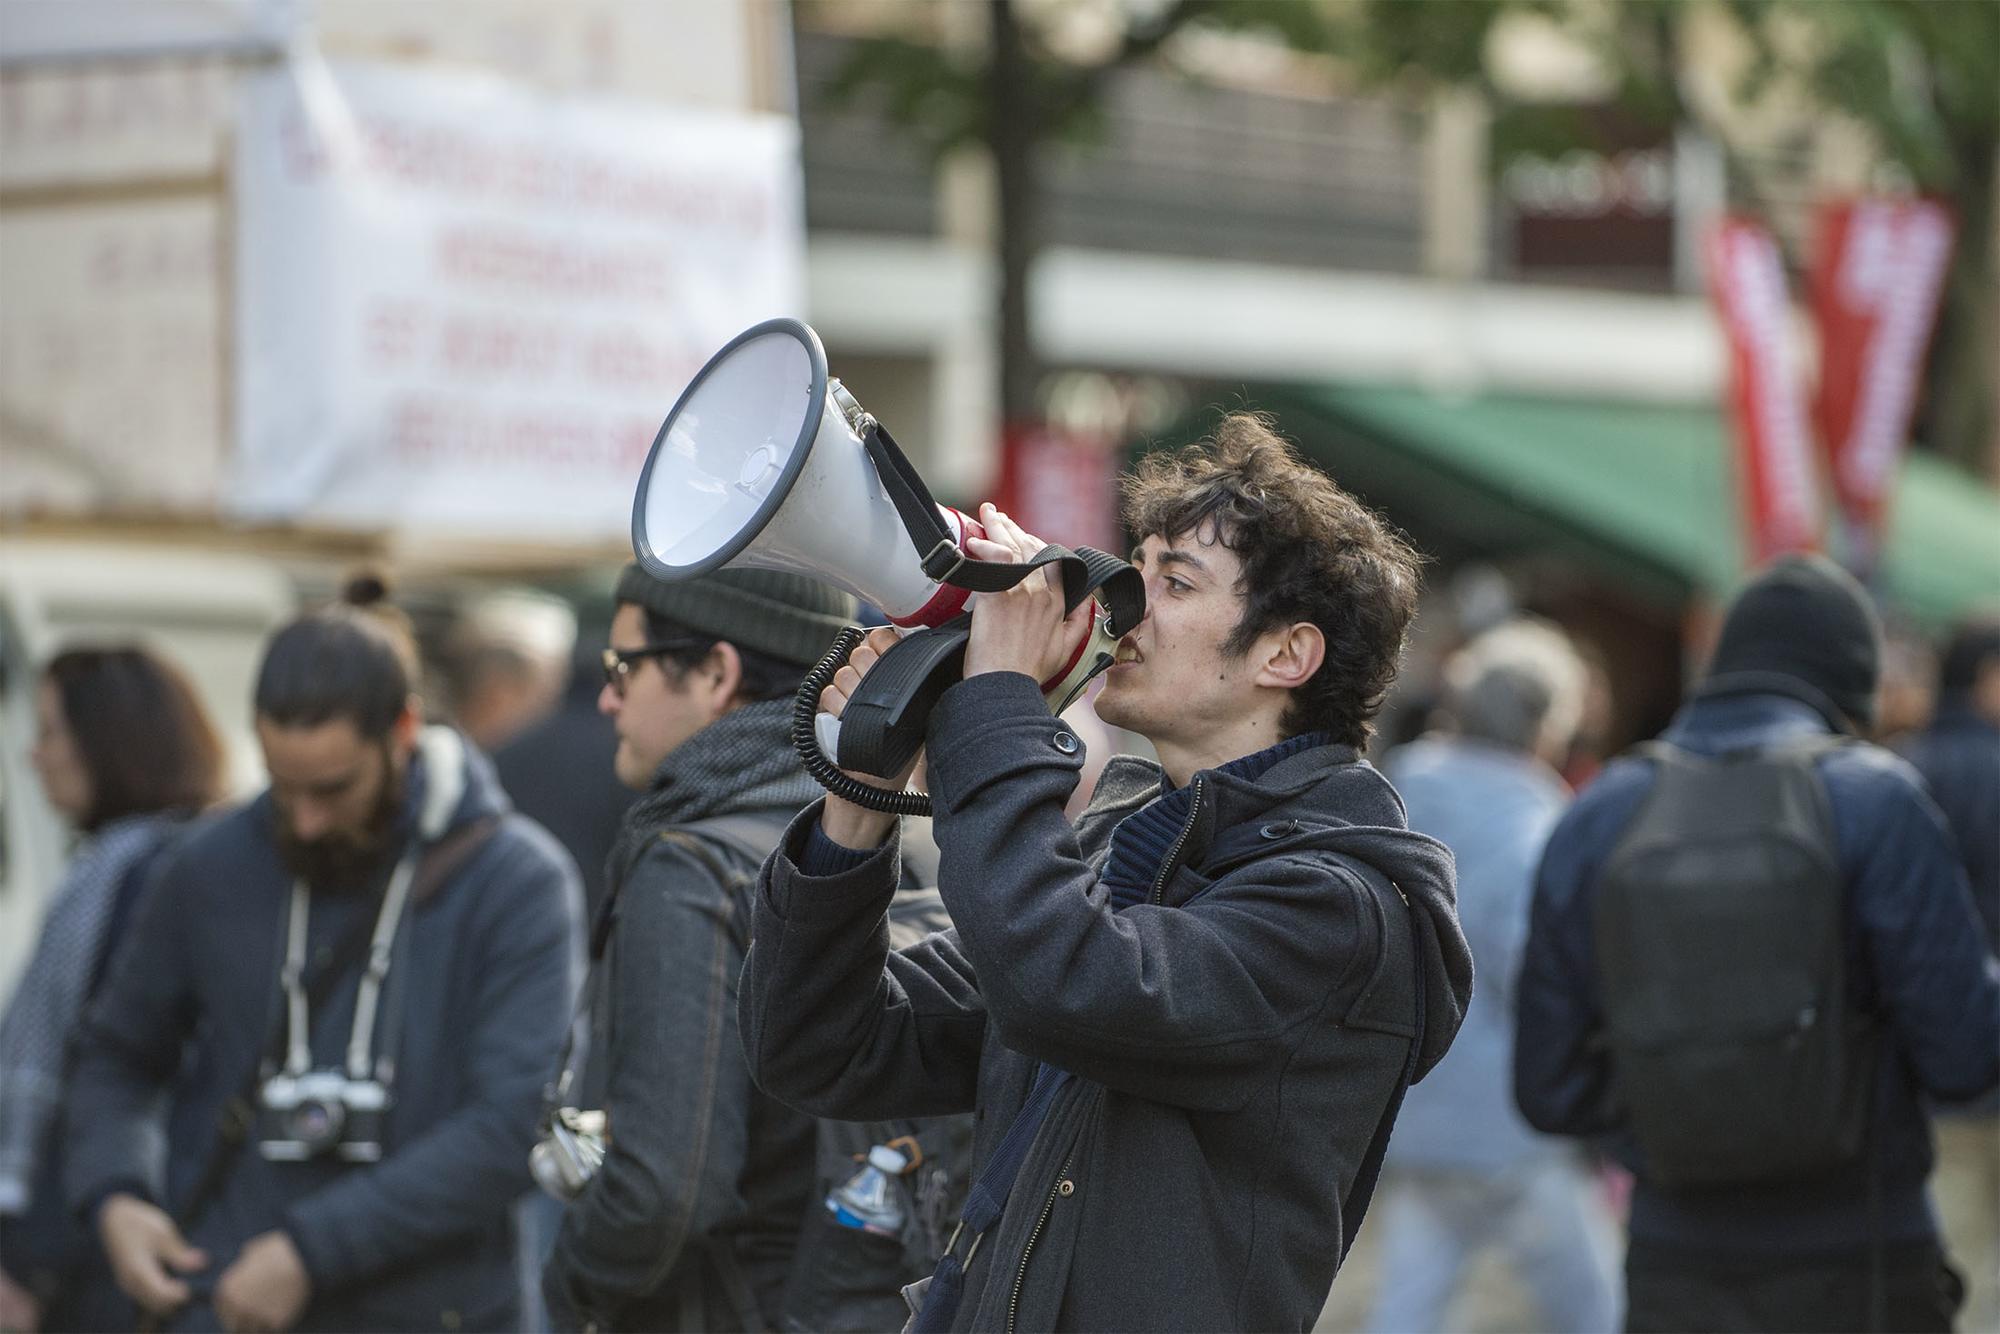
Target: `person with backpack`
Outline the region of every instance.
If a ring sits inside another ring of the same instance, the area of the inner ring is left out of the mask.
[[[510,810],[487,762],[455,731],[421,723],[415,643],[379,578],[360,576],[336,603],[299,616],[272,635],[256,675],[254,725],[271,784],[251,802],[204,821],[164,857],[83,1029],[66,1121],[68,1199],[99,1234],[118,1284],[151,1320],[176,1330],[500,1330],[518,1323],[513,1206],[532,1187],[526,1164],[540,1089],[561,1042],[580,963],[581,898],[573,863],[544,831]]]
[[[559,1074],[539,1174],[554,1193],[571,1196],[543,1275],[544,1300],[556,1329],[681,1330],[844,1329],[843,1295],[893,1304],[906,1274],[901,1223],[915,1224],[915,1208],[905,1206],[894,1238],[833,1220],[823,1199],[860,1168],[846,1153],[819,1169],[821,1127],[754,1085],[736,1033],[736,983],[749,940],[754,873],[793,816],[819,792],[789,741],[793,696],[806,672],[854,616],[854,600],[801,575],[727,568],[687,582],[661,582],[632,564],[620,576],[598,708],[614,722],[616,776],[642,794],[627,814],[607,865],[607,892],[592,929],[589,1065]],[[908,1134],[900,1152],[913,1181],[940,1137],[924,1128],[855,1127],[857,1154]]]
[[[1706,677],[1660,739],[1609,765],[1553,831],[1539,870],[1517,996],[1515,1095],[1528,1122],[1544,1132],[1603,1139],[1635,1175],[1626,1264],[1627,1330],[1949,1330],[1959,1297],[1924,1190],[1934,1154],[1924,1097],[1967,1098],[2000,1084],[2000,974],[1988,953],[1949,831],[1912,769],[1884,750],[1853,739],[1872,720],[1882,635],[1872,603],[1851,576],[1820,556],[1778,559],[1748,583],[1729,608]]]
[[[223,778],[223,747],[196,693],[177,669],[153,652],[134,646],[76,647],[57,653],[42,671],[36,692],[37,731],[31,759],[47,801],[84,835],[51,898],[39,939],[0,1022],[0,1328],[25,1331],[103,1329],[131,1322],[94,1237],[69,1211],[60,1185],[64,1145],[60,1122],[84,1010],[101,986],[153,868],[188,820],[219,799]]]
[[[1073,827],[1064,810],[1085,764],[1082,742],[1050,708],[1039,683],[1061,676],[1089,606],[1071,612],[1044,565],[1004,593],[975,595],[963,674],[929,713],[925,757],[950,930],[894,952],[879,923],[898,885],[896,818],[834,795],[800,815],[762,871],[742,996],[743,1036],[758,1083],[796,1106],[833,1117],[974,1112],[974,1181],[946,1257],[913,1298],[917,1330],[1266,1330],[1311,1328],[1362,1220],[1404,1089],[1450,1047],[1471,990],[1471,958],[1456,918],[1451,853],[1406,826],[1396,792],[1361,758],[1417,599],[1417,560],[1403,540],[1251,414],[1232,414],[1199,446],[1151,455],[1126,482],[1126,518],[1147,600],[1095,702],[1100,718],[1148,738],[1160,762],[1120,755],[1105,766],[1090,806]],[[1028,564],[1044,545],[989,504],[969,553],[980,560]],[[821,704],[838,715],[891,641],[878,631],[833,676]]]

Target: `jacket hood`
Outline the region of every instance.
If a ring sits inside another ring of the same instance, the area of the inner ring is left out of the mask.
[[[512,808],[489,759],[469,744],[454,728],[435,725],[424,727],[419,734],[411,771],[410,798],[422,839],[428,843],[471,821],[507,813]]]
[[[1351,747],[1327,744],[1287,758],[1256,779],[1246,780],[1211,770],[1198,776],[1215,794],[1202,802],[1189,838],[1189,858],[1216,875],[1237,864],[1284,853],[1322,850],[1375,869],[1396,887],[1410,907],[1424,999],[1425,1023],[1418,1055],[1418,1079],[1443,1057],[1464,1021],[1473,985],[1473,959],[1458,919],[1453,853],[1442,842],[1409,829],[1403,804],[1392,785]],[[1123,756],[1108,763],[1088,817],[1119,817],[1159,793],[1162,771],[1148,761]]]

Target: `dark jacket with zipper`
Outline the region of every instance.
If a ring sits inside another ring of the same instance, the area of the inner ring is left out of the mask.
[[[882,914],[896,885],[895,840],[844,874],[806,878],[797,867],[818,808],[803,813],[764,870],[742,996],[744,1037],[755,1077],[777,1096],[814,1113],[855,1119],[975,1110],[975,1180],[1014,1118],[1042,1061],[1073,1073],[1035,1136],[1000,1218],[971,1255],[957,1329],[1305,1329],[1317,1319],[1355,1220],[1342,1211],[1411,1055],[1420,986],[1426,1014],[1418,1071],[1428,1070],[1451,1042],[1470,992],[1470,958],[1456,922],[1448,852],[1407,828],[1394,790],[1349,747],[1318,746],[1284,760],[1252,782],[1206,771],[1194,779],[1191,810],[1144,904],[1114,914],[1098,877],[1115,826],[1162,791],[1161,770],[1136,758],[1113,759],[1074,831],[1062,815],[1083,751],[1025,676],[993,673],[953,686],[932,714],[928,749],[942,892],[956,929],[890,954]]]
[[[753,1086],[737,1033],[737,988],[749,939],[751,890],[762,858],[778,841],[797,806],[750,808],[682,825],[659,824],[615,883],[615,918],[591,1000],[591,1058],[599,1068],[611,1138],[604,1166],[566,1211],[542,1280],[553,1327],[691,1331],[777,1328],[809,1315],[811,1328],[838,1328],[855,1303],[877,1311],[906,1279],[895,1266],[880,1274],[845,1248],[860,1236],[808,1234],[802,1263],[801,1228],[827,1228],[818,1160],[819,1124]],[[924,880],[927,863],[905,863],[905,873]],[[909,893],[906,901],[935,903],[935,895]]]
[[[591,1005],[592,1061],[600,1064],[610,1142],[602,1169],[568,1208],[542,1280],[553,1327],[647,1330],[746,1329],[768,1324],[778,1309],[812,1179],[813,1121],[753,1088],[737,1037],[735,994],[748,932],[748,893],[762,850],[774,844],[796,807],[732,813],[734,837],[662,827],[614,887],[616,921]]]
[[[313,1285],[300,1330],[499,1330],[519,1323],[512,1204],[532,1187],[527,1167],[540,1091],[560,1044],[581,955],[581,894],[570,857],[538,826],[511,812],[485,758],[468,748],[431,746],[430,730],[411,767],[410,812],[440,780],[461,785],[443,838],[485,821],[492,826],[435,889],[412,901],[396,938],[376,1028],[376,1051],[397,1064],[377,1164],[266,1161],[253,1141],[242,1148],[186,1236],[209,1255],[212,1281],[253,1236],[281,1228],[295,1242]],[[164,858],[86,1021],[68,1113],[68,1195],[82,1209],[121,1189],[180,1211],[207,1161],[222,1105],[239,1091],[277,1024],[291,877],[279,857],[270,795],[199,825]],[[343,1065],[363,962],[359,958],[309,1018],[315,1067]],[[309,969],[379,905],[377,896],[313,894],[307,934]],[[213,1308],[199,1300],[175,1316],[173,1329],[216,1329]],[[158,1102],[171,1084],[176,1105],[166,1126]],[[455,754],[458,770],[442,780],[432,767]]]

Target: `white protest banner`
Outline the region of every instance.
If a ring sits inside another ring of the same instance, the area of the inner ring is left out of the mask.
[[[750,323],[802,309],[804,239],[796,128],[790,120],[547,96],[483,76],[301,60],[250,79],[237,154],[237,443],[229,505],[245,517],[551,540],[600,539],[628,533],[633,489],[654,435],[681,390],[712,352]]]

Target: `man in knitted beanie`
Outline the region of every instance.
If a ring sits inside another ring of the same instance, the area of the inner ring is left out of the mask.
[[[1860,585],[1825,558],[1800,555],[1773,562],[1731,604],[1708,672],[1659,740],[1608,765],[1553,831],[1540,866],[1516,998],[1515,1094],[1526,1119],[1538,1130],[1606,1143],[1636,1176],[1626,1266],[1626,1329],[1949,1329],[1962,1288],[1944,1256],[1925,1188],[1934,1157],[1927,1099],[1969,1098],[2000,1084],[2000,987],[1949,832],[1914,771],[1882,749],[1851,738],[1872,721],[1881,649],[1877,615]]]
[[[805,674],[856,614],[854,599],[800,574],[728,568],[689,581],[661,582],[634,563],[619,576],[598,707],[615,725],[615,774],[641,795],[628,813],[606,867],[607,892],[592,933],[590,1058],[568,1101],[607,1112],[610,1147],[601,1167],[568,1204],[542,1283],[552,1323],[559,1329],[729,1330],[797,1327],[788,1304],[827,1287],[799,1274],[800,1264],[841,1264],[848,1296],[873,1284],[882,1305],[900,1308],[901,1268],[873,1277],[862,1261],[844,1263],[838,1242],[808,1245],[800,1225],[818,1222],[827,1185],[816,1120],[767,1097],[751,1083],[736,1029],[735,988],[749,932],[748,886],[790,819],[820,793],[789,743],[792,699]],[[932,930],[947,922],[927,877],[912,898],[929,897]],[[838,1327],[835,1314],[816,1309],[801,1317],[812,1328]]]
[[[788,1246],[757,1248],[743,1239],[795,1236],[811,1184],[813,1129],[810,1119],[767,1099],[750,1085],[734,1030],[733,985],[742,950],[737,894],[791,816],[819,792],[788,744],[790,700],[801,679],[855,612],[852,599],[800,575],[732,568],[673,585],[654,579],[634,564],[620,574],[598,707],[615,725],[617,778],[642,794],[627,815],[606,868],[607,893],[592,935],[589,1066],[568,1099],[608,1112],[612,1147],[601,1168],[568,1206],[544,1275],[544,1294],[556,1329],[773,1328]]]

